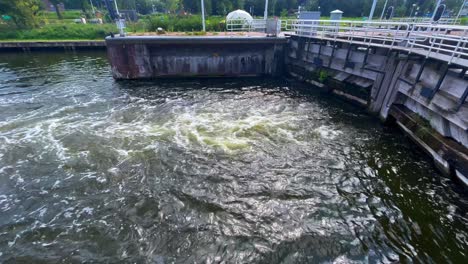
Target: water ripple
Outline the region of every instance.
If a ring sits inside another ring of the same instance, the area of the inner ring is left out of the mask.
[[[10,263],[19,262],[192,263],[196,262],[225,263],[392,263],[397,261],[462,263],[468,250],[467,195],[449,179],[438,174],[431,162],[397,131],[380,125],[378,121],[362,111],[302,84],[286,80],[253,79],[239,80],[180,80],[125,82],[116,83],[111,79],[106,58],[101,53],[0,54],[0,193],[0,262]]]

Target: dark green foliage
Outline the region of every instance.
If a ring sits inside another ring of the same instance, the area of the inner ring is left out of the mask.
[[[80,11],[68,11],[68,10],[61,13],[64,20],[65,19],[77,19],[81,17],[82,16],[82,12]],[[37,13],[38,17],[45,19],[57,19],[57,17],[56,13],[52,12],[45,11],[41,11]]]
[[[327,71],[323,69],[321,70],[320,70],[318,79],[319,79],[320,82],[323,83],[328,79],[329,75]]]
[[[38,20],[36,15],[39,10],[41,6],[41,2],[38,0],[0,0],[0,15],[8,15],[12,17],[12,21],[17,27],[22,28],[31,28],[39,26]]]
[[[462,17],[460,24],[463,25],[468,25],[468,17],[464,17],[463,19]]]
[[[202,20],[200,15],[189,15],[185,16],[169,15],[156,15],[154,16],[148,16],[146,19],[147,27],[147,31],[154,32],[160,27],[167,31],[187,32],[192,31],[202,31]],[[206,31],[225,31],[225,24],[224,17],[211,16],[206,18]]]
[[[111,32],[116,32],[117,30],[113,24],[97,25],[85,24],[87,25],[79,24],[60,24],[56,25],[49,25],[45,27],[27,30],[0,30],[0,40],[9,40],[7,39],[16,40],[57,40],[64,39],[68,40],[91,39],[104,39]]]

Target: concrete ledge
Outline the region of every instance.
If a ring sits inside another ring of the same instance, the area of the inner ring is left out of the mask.
[[[36,41],[26,42],[28,41],[22,42],[0,42],[0,51],[17,50],[33,50],[56,49],[105,49],[106,45],[105,41],[101,40],[91,41],[80,41]]]
[[[227,43],[231,44],[235,43],[256,44],[265,44],[263,43],[272,44],[283,44],[287,42],[287,38],[283,37],[270,37],[248,36],[129,36],[125,37],[106,37],[106,41],[109,45],[114,43],[119,44],[125,43],[126,44],[137,44],[141,43],[148,44],[222,44]]]
[[[432,156],[441,169],[447,173],[452,173],[457,172],[456,175],[465,183],[468,175],[468,149],[451,139],[444,137],[438,133],[422,120],[418,115],[402,105],[392,105],[389,111],[390,115],[395,118],[397,122],[402,129]]]

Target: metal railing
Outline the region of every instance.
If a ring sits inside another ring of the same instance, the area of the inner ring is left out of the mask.
[[[344,41],[352,43],[356,42],[365,43],[370,45],[375,44],[384,45],[392,47],[399,45],[402,41],[406,39],[410,24],[406,23],[390,22],[374,22],[352,21],[315,20],[295,20],[286,25],[291,28],[295,35],[306,36],[322,39],[337,41]]]
[[[420,23],[437,24],[449,25],[452,24],[459,24],[461,21],[461,19],[453,18],[440,18],[440,20],[436,22],[432,22],[432,18],[428,17],[404,17],[402,18],[393,18],[389,21],[397,22],[412,23],[417,23],[422,24]],[[387,20],[382,20],[385,21]]]
[[[468,27],[464,26],[442,25],[431,25],[419,24],[412,27],[409,33],[409,37],[405,46],[409,53],[421,53],[422,50],[426,57],[436,57],[439,59],[445,60],[450,64],[454,62],[459,62],[459,59],[468,59]]]
[[[450,64],[455,63],[468,67],[468,26],[440,24],[387,21],[362,21],[330,20],[304,20],[295,19],[280,21],[281,29],[283,33],[332,41],[338,41],[370,46],[386,47],[392,49],[406,50],[410,53],[414,53],[427,57],[434,57],[440,60],[446,61]],[[261,32],[265,32],[266,28],[266,21],[262,19],[255,19],[251,21],[241,20],[229,20],[226,25],[228,31]]]
[[[292,20],[283,22],[283,30],[290,31],[295,35],[333,41],[337,41],[360,44],[363,45],[385,47],[392,49],[406,50],[410,53],[416,53],[428,57],[435,57],[438,59],[447,61],[449,64],[456,63],[468,66],[468,27],[464,26],[408,23],[396,22],[386,22],[378,21],[374,22],[358,21],[307,20]]]
[[[242,20],[227,20],[226,23],[226,27],[227,31],[250,32],[265,32],[266,28],[266,21],[263,19],[254,19],[250,21],[240,19]]]

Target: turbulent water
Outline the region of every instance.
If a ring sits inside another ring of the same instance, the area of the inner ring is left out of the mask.
[[[452,180],[439,174],[428,157],[421,152],[396,129],[382,126],[378,121],[360,110],[301,84],[286,80],[257,79],[177,80],[138,82],[115,82],[111,77],[107,61],[102,53],[0,54],[0,263],[314,263],[391,263],[397,261],[452,263],[466,263],[468,250],[468,195]]]

